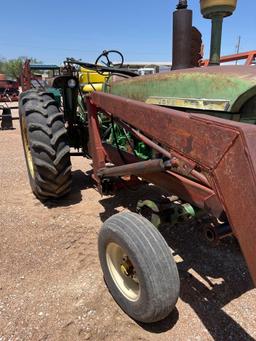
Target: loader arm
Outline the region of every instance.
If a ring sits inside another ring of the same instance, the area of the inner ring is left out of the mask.
[[[89,121],[90,147],[93,160],[94,178],[99,182],[99,170],[105,168],[105,162],[108,158],[116,165],[123,164],[116,152],[116,148],[104,146],[101,142],[98,126],[97,112],[101,111],[123,121],[142,132],[154,141],[159,143],[170,153],[183,168],[183,174],[177,174],[171,170],[166,171],[143,174],[143,178],[156,184],[197,206],[205,208],[212,214],[218,217],[223,210],[226,214],[230,225],[239,242],[255,285],[256,283],[256,259],[255,255],[256,237],[256,211],[254,207],[256,200],[256,126],[216,118],[205,115],[192,114],[147,104],[117,96],[98,92],[94,92],[87,99]],[[206,177],[208,184],[199,183],[191,177],[192,171],[199,171],[202,177]],[[129,162],[137,162],[132,155]]]

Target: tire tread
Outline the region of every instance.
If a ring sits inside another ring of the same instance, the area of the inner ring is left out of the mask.
[[[170,249],[162,236],[159,232],[150,222],[140,215],[130,212],[125,212],[114,215],[105,221],[99,235],[99,255],[105,279],[110,291],[117,302],[131,317],[142,322],[156,322],[166,317],[174,308],[179,295],[179,291],[180,285],[178,271]],[[123,245],[131,252],[131,256],[135,255],[135,261],[146,278],[144,285],[144,289],[148,294],[148,299],[143,298],[144,302],[141,303],[140,309],[136,306],[130,303],[119,291],[115,285],[108,270],[105,253],[107,243],[113,241],[121,241],[125,244]]]
[[[63,113],[60,112],[56,103],[51,93],[37,91],[33,89],[20,94],[19,105],[20,122],[22,126],[22,117],[25,119],[29,140],[30,147],[35,170],[35,175],[34,180],[31,176],[28,168],[32,190],[39,199],[58,198],[68,193],[71,188],[71,173],[70,150],[67,141],[67,132],[64,123]]]

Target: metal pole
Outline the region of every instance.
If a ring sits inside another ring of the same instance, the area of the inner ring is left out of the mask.
[[[210,57],[209,62],[209,66],[218,65],[220,65],[221,45],[222,33],[223,16],[221,15],[215,15],[212,19],[211,41]]]
[[[238,54],[240,50],[240,48],[241,36],[239,36],[238,39],[238,44],[236,46],[236,54]],[[236,66],[238,62],[236,59]]]

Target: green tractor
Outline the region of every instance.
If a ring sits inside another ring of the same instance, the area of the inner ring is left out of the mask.
[[[20,97],[19,106],[21,129],[25,156],[31,188],[36,196],[41,200],[46,200],[52,198],[59,198],[67,194],[71,188],[71,174],[70,147],[74,148],[79,151],[73,155],[89,156],[88,143],[89,136],[88,129],[87,110],[82,99],[86,93],[92,92],[95,88],[103,85],[103,81],[107,80],[110,74],[116,73],[128,77],[137,75],[130,71],[120,69],[123,63],[123,55],[117,51],[104,51],[97,59],[95,64],[83,63],[70,59],[66,60],[58,75],[44,82],[33,79],[33,70],[51,70],[50,66],[30,65],[29,60],[24,64],[22,76],[23,84],[23,91]],[[117,54],[122,62],[114,69],[107,60],[108,65],[104,67],[97,63],[103,58],[109,58],[109,54]],[[102,119],[102,130],[110,131],[110,124]],[[122,141],[122,136],[118,136],[118,141]],[[107,137],[112,138],[110,132]],[[77,68],[77,65],[85,68]],[[57,68],[53,66],[54,71]],[[84,82],[86,77],[86,85]]]
[[[164,73],[142,76],[123,67],[123,56],[117,51],[103,51],[94,64],[87,63],[72,59],[66,60],[59,76],[55,77],[47,86],[60,90],[62,103],[57,102],[54,93],[46,89],[27,89],[21,94],[19,103],[21,130],[30,183],[34,194],[42,201],[67,195],[71,187],[71,173],[70,148],[77,149],[72,154],[92,158],[93,164],[93,178],[102,194],[111,192],[117,180],[126,177],[141,179],[154,184],[179,197],[184,202],[180,212],[175,211],[175,218],[195,213],[195,207],[205,211],[217,221],[208,235],[221,238],[231,234],[235,235],[239,242],[254,281],[256,284],[256,266],[255,251],[256,235],[254,203],[256,199],[256,166],[255,162],[256,116],[256,68],[252,66],[220,66],[221,31],[223,18],[232,14],[236,6],[236,0],[201,0],[201,10],[204,17],[212,20],[212,36],[210,58],[207,67],[200,67],[200,40],[197,32],[192,26],[192,12],[187,7],[187,1],[180,0],[173,18],[173,58],[172,71]],[[144,322],[155,322],[165,317],[174,309],[179,293],[179,278],[176,265],[167,244],[157,228],[142,216],[131,212],[114,215],[105,222],[99,236],[99,255],[106,283],[113,296],[123,310],[135,319]],[[137,205],[141,211],[151,209],[158,226],[159,207],[148,200]],[[22,77],[29,81],[31,72],[28,64]],[[81,75],[81,71],[100,75],[99,79]],[[113,63],[112,53],[121,59],[119,63]]]

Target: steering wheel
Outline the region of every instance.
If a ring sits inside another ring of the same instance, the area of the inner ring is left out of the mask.
[[[114,50],[104,50],[100,56],[96,59],[95,64],[99,66],[105,65],[103,66],[118,68],[122,68],[124,62],[124,58],[120,51]],[[118,60],[120,61],[116,63],[114,65],[112,61],[113,59],[113,55],[118,55],[114,58]]]

